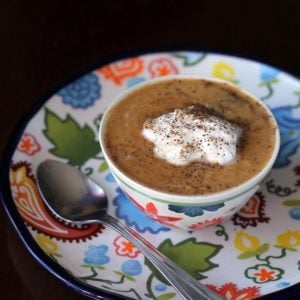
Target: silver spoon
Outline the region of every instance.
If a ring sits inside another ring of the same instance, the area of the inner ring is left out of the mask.
[[[81,172],[75,168],[55,160],[46,160],[39,165],[37,169],[37,181],[39,190],[48,208],[57,216],[66,221],[76,224],[89,224],[99,222],[103,223],[115,230],[129,241],[133,243],[165,277],[171,283],[174,288],[184,299],[195,300],[209,299],[218,300],[222,299],[175,264],[173,261],[166,257],[147,241],[136,232],[119,221],[115,218],[107,214],[108,201],[105,193],[102,188]]]

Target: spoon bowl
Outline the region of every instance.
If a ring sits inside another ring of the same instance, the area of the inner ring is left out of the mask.
[[[66,221],[76,224],[88,224],[100,222],[113,229],[135,245],[147,258],[165,277],[183,299],[193,300],[210,299],[218,300],[223,299],[196,280],[172,261],[161,253],[152,245],[136,232],[113,217],[107,214],[108,202],[107,196],[101,187],[80,171],[73,167],[55,160],[46,160],[39,165],[37,169],[37,180],[38,188],[44,201],[50,210],[58,217]]]
[[[45,202],[51,211],[57,216],[64,219],[69,222],[83,223],[85,224],[98,222],[102,217],[106,215],[108,204],[107,196],[101,187],[88,177],[73,167],[54,160],[46,160],[38,166],[37,172],[38,186],[40,192],[43,196]]]

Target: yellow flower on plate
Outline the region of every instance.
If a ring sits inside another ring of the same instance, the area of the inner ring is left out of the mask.
[[[295,231],[289,230],[285,232],[277,237],[277,243],[280,247],[293,249],[300,245],[300,231],[296,230]]]
[[[212,72],[212,75],[215,77],[225,80],[231,81],[235,81],[234,76],[235,78],[235,72],[234,68],[230,65],[224,62],[225,61],[221,61],[214,65]]]
[[[243,252],[245,252],[254,251],[258,249],[260,245],[260,241],[258,238],[243,231],[238,231],[240,232],[237,232],[234,240],[234,244],[237,249]]]
[[[36,241],[43,250],[45,252],[50,255],[55,255],[58,250],[58,246],[52,239],[48,237],[43,234],[38,234],[36,237]]]

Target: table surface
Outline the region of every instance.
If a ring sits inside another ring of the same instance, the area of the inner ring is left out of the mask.
[[[173,0],[157,1],[153,0],[101,1],[97,0],[81,1],[25,1],[15,0],[7,1],[1,0],[0,5],[0,97],[2,105],[0,112],[0,154],[4,151],[13,129],[21,118],[39,98],[74,74],[106,58],[123,53],[175,48],[190,49],[236,55],[264,62],[277,67],[299,77],[300,73],[300,41],[299,37],[300,27],[300,0],[270,1],[229,1]],[[1,206],[0,211],[0,224],[2,231],[0,238],[1,251],[0,256],[0,294],[2,299],[81,299],[87,299],[69,288],[49,273],[33,259],[17,236]],[[287,298],[286,294],[268,296],[266,299],[300,299],[300,285],[291,288],[295,298]]]

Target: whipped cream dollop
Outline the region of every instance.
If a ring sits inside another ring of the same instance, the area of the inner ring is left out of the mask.
[[[225,165],[234,161],[237,156],[237,147],[242,131],[241,127],[221,118],[206,108],[200,105],[193,105],[186,108],[180,109],[176,109],[169,113],[164,114],[154,119],[149,119],[145,121],[142,132],[145,138],[154,143],[154,152],[159,158],[167,160],[170,163],[176,165],[186,165],[193,161],[199,161],[207,163],[217,163],[221,165]]]

